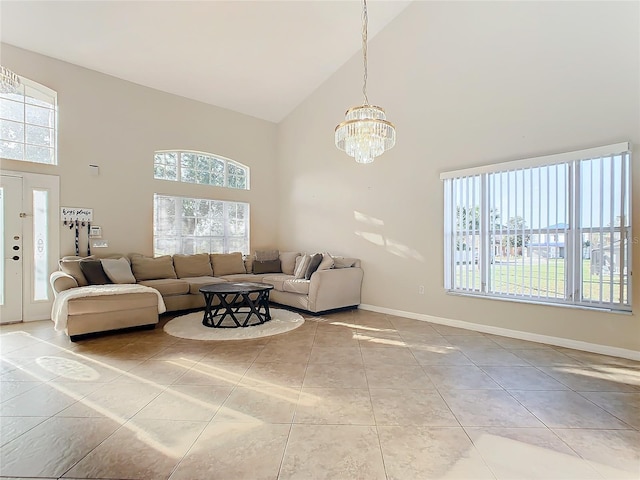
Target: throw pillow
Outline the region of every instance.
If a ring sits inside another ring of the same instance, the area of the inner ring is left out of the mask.
[[[72,276],[76,281],[79,286],[85,286],[90,285],[83,273],[80,267],[80,261],[84,259],[95,259],[95,256],[84,257],[86,258],[75,256],[68,256],[62,258],[59,262],[59,266],[62,271]]]
[[[245,272],[249,273],[253,271],[253,263],[255,259],[255,257],[251,255],[244,255],[243,258],[245,268]]]
[[[136,279],[132,273],[130,263],[126,258],[122,257],[118,259],[100,259],[104,272],[111,282],[115,284],[136,284]]]
[[[357,260],[357,259],[353,258],[341,257],[335,257],[334,260],[334,268],[338,269],[341,268],[349,268],[354,266]]]
[[[289,275],[294,275],[295,268],[296,264],[296,259],[300,257],[300,252],[281,252],[279,257],[281,264],[282,273]]]
[[[198,254],[173,254],[173,263],[176,274],[178,278],[196,277],[205,276],[212,276],[213,274],[212,268],[210,262],[210,258],[208,253],[202,253]]]
[[[271,261],[257,261],[257,260],[253,262],[253,274],[277,273],[281,273],[281,264],[279,258]]]
[[[332,256],[328,253],[324,252],[326,253],[323,253],[323,257],[321,262],[317,270],[319,271],[326,270],[334,268],[334,260]]]
[[[312,256],[307,267],[304,278],[308,281],[310,279],[312,274],[317,270],[323,258],[323,254],[317,253]]]
[[[255,255],[255,260],[261,262],[267,261],[271,261],[279,259],[279,252],[276,248],[276,250],[256,250]]]
[[[311,256],[306,254],[296,259],[296,266],[294,271],[294,275],[295,279],[304,279],[311,257]]]
[[[158,257],[147,257],[140,255],[135,255],[131,257],[131,263],[133,274],[137,281],[163,279],[175,279],[178,278],[174,269],[172,257],[170,255],[166,255]]]
[[[102,267],[101,261],[97,259],[92,259],[88,260],[80,260],[80,268],[86,279],[89,285],[97,285],[112,284],[111,280],[107,277]]]
[[[221,276],[235,274],[246,274],[242,253],[238,252],[226,254],[211,254],[210,257],[214,276]]]

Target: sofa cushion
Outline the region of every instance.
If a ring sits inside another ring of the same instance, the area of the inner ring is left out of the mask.
[[[112,282],[105,273],[100,260],[96,259],[84,259],[79,262],[80,268],[86,279],[89,285],[101,285],[113,283]]]
[[[295,279],[294,275],[277,274],[273,275],[266,275],[262,278],[262,282],[268,284],[273,285],[275,290],[284,291],[284,282],[286,281]]]
[[[357,260],[356,258],[340,257],[334,257],[334,268],[338,269],[341,268],[348,268],[352,267],[356,264]]]
[[[256,250],[255,255],[255,260],[261,262],[267,261],[271,261],[279,259],[279,251],[276,249],[272,250]]]
[[[277,273],[281,273],[281,263],[278,257],[274,260],[268,261],[261,261],[255,260],[253,263],[253,274]]]
[[[305,274],[312,256],[306,254],[296,258],[294,273],[293,274],[295,278],[300,279],[304,279]]]
[[[210,262],[210,258],[208,253],[201,253],[188,255],[182,254],[173,254],[173,263],[176,274],[178,278],[209,276],[214,276]]]
[[[188,282],[182,279],[156,279],[154,280],[146,280],[138,282],[139,284],[154,288],[160,292],[162,296],[182,295],[189,293],[189,289],[190,287]]]
[[[224,280],[228,282],[235,282],[233,283],[242,282],[258,282],[258,283],[262,282],[263,276],[264,275],[246,274],[232,274],[223,276],[219,278]]]
[[[103,269],[107,277],[115,284],[135,284],[136,280],[132,272],[129,261],[126,258],[122,257],[118,259],[101,259],[100,261]]]
[[[177,277],[173,265],[172,257],[168,255],[157,257],[147,257],[140,255],[135,255],[131,257],[132,270],[135,277],[138,282],[146,280],[169,279],[176,279]]]
[[[213,269],[213,274],[218,277],[221,276],[235,274],[246,274],[243,258],[241,252],[233,252],[235,253],[223,254],[211,254],[210,256]]]
[[[204,286],[213,284],[226,283],[226,280],[220,278],[209,276],[201,276],[197,277],[186,277],[181,280],[188,282],[189,286],[189,294],[200,294],[199,289]]]
[[[288,279],[283,284],[283,291],[293,293],[307,295],[309,292],[310,280],[302,279]]]
[[[115,295],[111,294],[74,298],[68,301],[68,315],[102,314],[110,312],[119,312],[149,307],[158,307],[158,298],[156,292],[138,292]]]
[[[307,267],[304,278],[308,281],[310,279],[312,274],[317,270],[323,258],[322,254],[318,253],[312,256]]]
[[[279,257],[281,263],[281,267],[282,273],[289,275],[293,275],[295,269],[296,259],[302,254],[299,252],[280,252]]]
[[[59,262],[59,266],[61,270],[74,278],[78,284],[78,286],[85,286],[89,285],[89,284],[80,267],[80,261],[84,259],[95,259],[95,256],[82,257],[76,256],[68,256],[62,258]]]
[[[323,253],[323,257],[321,262],[317,269],[317,271],[327,270],[330,269],[334,268],[334,260],[332,256],[328,253],[327,252]]]

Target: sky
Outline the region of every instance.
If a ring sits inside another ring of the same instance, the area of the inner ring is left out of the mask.
[[[598,229],[607,227],[624,213],[626,224],[630,224],[628,213],[630,178],[630,158],[618,155],[613,157],[606,157],[579,161],[572,165],[564,164],[538,167],[488,174],[489,196],[490,209],[500,213],[500,223],[506,226],[508,219],[518,216],[524,218],[527,227],[545,229],[549,226],[571,223],[569,217],[571,180],[574,176],[579,180],[574,188],[579,188],[581,228],[586,229]],[[480,205],[482,179],[480,175],[463,177],[454,180],[456,198],[454,203],[458,206],[465,206],[469,210]],[[579,170],[579,175],[571,175],[574,168]],[[625,191],[625,202],[621,197]]]

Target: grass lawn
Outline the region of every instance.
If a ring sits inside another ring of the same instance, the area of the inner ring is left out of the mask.
[[[497,258],[491,266],[491,293],[510,294],[535,298],[556,298],[561,299],[565,297],[565,264],[564,259],[550,259],[534,257],[518,257],[516,261],[512,256],[509,262]],[[619,302],[620,286],[620,275],[613,275],[613,290],[610,285],[610,275],[592,275],[590,260],[585,259],[582,266],[583,277],[582,284],[583,288],[582,299],[586,301],[607,302],[611,301],[612,293],[614,302]],[[456,266],[456,285],[466,289],[480,289],[481,281],[478,265],[462,264]]]

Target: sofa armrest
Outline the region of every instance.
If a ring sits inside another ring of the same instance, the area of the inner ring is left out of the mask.
[[[61,271],[54,271],[50,276],[50,284],[52,288],[55,295],[63,291],[78,287],[78,284],[74,277],[68,274]]]
[[[309,290],[309,310],[313,312],[320,312],[333,309],[359,305],[361,300],[361,290],[363,275],[363,269],[356,267],[350,268],[332,269],[313,272],[311,276]]]

